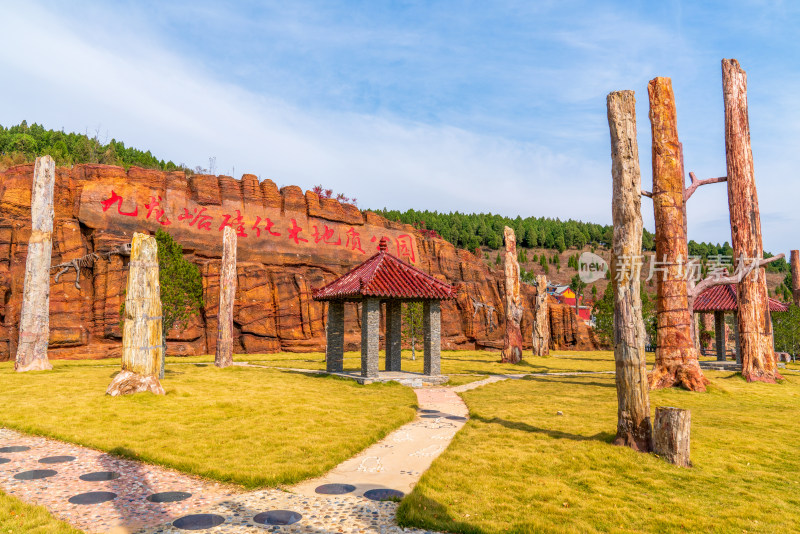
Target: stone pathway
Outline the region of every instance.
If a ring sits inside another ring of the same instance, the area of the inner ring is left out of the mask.
[[[25,501],[44,506],[55,516],[91,533],[115,533],[160,534],[201,530],[212,533],[262,533],[265,528],[295,533],[424,533],[415,529],[402,529],[395,524],[397,501],[411,490],[436,457],[445,450],[456,433],[466,422],[469,413],[458,393],[508,379],[520,379],[526,376],[577,376],[593,374],[614,374],[606,372],[545,373],[493,376],[460,386],[415,389],[420,409],[415,419],[318,479],[305,481],[286,490],[268,489],[245,493],[233,487],[197,478],[164,468],[118,458],[87,448],[0,428],[0,489]]]

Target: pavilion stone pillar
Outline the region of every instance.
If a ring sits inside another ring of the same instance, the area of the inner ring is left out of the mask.
[[[726,357],[726,342],[724,312],[720,311],[714,311],[714,317],[715,339],[717,358],[718,361],[725,361]]]
[[[424,346],[424,374],[428,376],[437,376],[441,374],[440,356],[441,338],[441,309],[439,301],[432,301],[426,300],[423,304]]]
[[[19,337],[15,365],[16,372],[53,369],[47,358],[49,332],[50,275],[54,210],[54,194],[55,162],[50,156],[43,156],[36,159],[32,184],[31,201],[31,213],[32,229],[28,245],[19,330]]]
[[[398,372],[401,371],[401,302],[396,300],[391,300],[386,303],[386,361],[385,370]]]
[[[330,301],[328,305],[328,317],[326,335],[326,371],[333,373],[343,371],[344,333],[344,301]]]
[[[733,313],[734,336],[735,340],[735,359],[738,364],[742,364],[742,355],[740,342],[740,338],[738,318],[738,310]]]
[[[362,302],[361,334],[361,376],[369,378],[377,378],[379,373],[379,345],[380,323],[380,300],[376,298],[365,298]]]

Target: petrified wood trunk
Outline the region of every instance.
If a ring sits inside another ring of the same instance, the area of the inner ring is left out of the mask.
[[[226,367],[232,365],[233,333],[233,316],[237,279],[236,257],[237,253],[237,238],[236,233],[232,227],[226,226],[223,233],[223,249],[220,273],[220,287],[217,342],[216,346],[215,363],[216,367]]]
[[[791,277],[792,281],[792,285],[791,289],[792,293],[793,301],[796,306],[800,306],[800,251],[796,250],[792,250],[790,253]]]
[[[156,394],[165,394],[158,378],[163,358],[162,325],[157,242],[154,237],[135,232],[133,236],[124,313],[122,361],[122,371],[114,377],[106,393],[113,396],[149,391]]]
[[[749,261],[757,261],[763,258],[763,248],[759,208],[754,178],[754,171],[749,128],[747,101],[746,74],[735,59],[722,59],[722,70],[725,119],[725,138],[729,208],[734,256],[739,259],[742,255]],[[761,268],[757,268],[740,282],[737,287],[738,309],[738,325],[742,363],[742,375],[748,381],[774,382],[780,376],[777,371],[772,340],[772,325],[769,311],[765,271]]]
[[[655,220],[656,258],[663,270],[657,274],[657,326],[658,330],[655,365],[649,379],[652,389],[679,386],[694,391],[705,391],[706,380],[700,369],[692,336],[692,319],[688,303],[687,284],[681,263],[688,257],[688,248],[684,214],[684,176],[682,162],[682,151],[678,136],[675,101],[670,78],[657,77],[648,84],[652,141],[653,188],[652,192]]]
[[[687,410],[670,407],[656,407],[653,429],[654,452],[671,463],[683,467],[691,467],[690,454],[690,440],[691,412]]]
[[[55,162],[50,156],[44,156],[36,159],[31,195],[31,214],[32,228],[28,246],[19,332],[19,338],[15,364],[16,372],[53,369],[47,358],[49,328],[50,275],[54,210],[53,200],[54,196]]]
[[[537,291],[534,303],[532,331],[532,350],[534,356],[549,356],[550,326],[548,307],[547,280],[546,275],[536,275],[535,284]]]
[[[611,92],[607,98],[607,109],[611,140],[613,191],[612,201],[613,233],[611,280],[614,296],[614,349],[616,372],[615,377],[618,401],[618,425],[615,444],[627,446],[640,451],[650,451],[652,446],[649,398],[645,354],[645,330],[642,316],[641,285],[638,269],[632,267],[641,255],[642,246],[641,185],[635,116],[635,99],[633,91]]]
[[[520,285],[519,266],[517,261],[516,240],[514,230],[506,226],[504,230],[505,246],[504,265],[505,285],[505,313],[506,325],[502,355],[502,361],[508,363],[519,363],[522,358],[522,334],[520,325],[523,313],[520,292]]]

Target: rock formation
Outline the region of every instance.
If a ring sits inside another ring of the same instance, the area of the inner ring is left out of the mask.
[[[522,358],[523,342],[520,323],[523,315],[523,310],[520,289],[520,273],[517,259],[516,238],[513,229],[505,226],[504,231],[505,252],[504,257],[505,292],[505,316],[506,324],[504,342],[501,360],[508,363],[519,363]]]
[[[245,174],[240,181],[226,176],[199,175],[90,164],[55,169],[53,264],[58,265],[93,254],[93,261],[81,263],[79,288],[76,284],[76,272],[70,269],[57,280],[51,269],[49,358],[76,358],[120,357],[120,312],[128,271],[128,256],[108,253],[130,243],[133,232],[168,231],[184,248],[185,256],[200,268],[203,279],[204,309],[183,328],[174,328],[167,334],[169,355],[212,354],[216,352],[223,228],[230,226],[236,230],[239,247],[237,262],[238,285],[233,320],[233,352],[244,353],[325,350],[324,305],[311,300],[310,290],[329,283],[377,251],[379,239],[386,236],[391,252],[435,277],[457,286],[458,298],[442,303],[442,349],[502,348],[505,329],[503,272],[489,269],[480,258],[441,239],[424,237],[411,226],[389,221],[373,213],[290,186],[278,189],[272,181]],[[0,362],[16,355],[26,256],[31,229],[29,202],[34,166],[28,163],[0,172]],[[598,348],[593,333],[569,308],[550,302],[552,348],[578,350]],[[359,350],[360,326],[356,305],[345,305],[345,349]],[[534,288],[524,283],[520,288],[523,312],[520,325],[523,332],[532,331]],[[523,339],[523,348],[530,349],[530,339]]]
[[[122,346],[122,370],[113,379],[107,390],[107,394],[113,396],[130,394],[148,391],[157,394],[166,394],[158,379],[164,357],[162,338],[162,310],[160,296],[158,253],[158,246],[155,238],[146,234],[134,233],[132,243],[125,306]]]
[[[53,204],[54,193],[55,163],[51,157],[47,156],[36,159],[33,182],[30,194],[32,228],[28,242],[18,345],[16,353],[15,369],[19,372],[53,369],[48,359],[50,287],[49,273],[51,265],[52,239],[54,211]]]

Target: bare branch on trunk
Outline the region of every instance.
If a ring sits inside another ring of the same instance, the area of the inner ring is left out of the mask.
[[[710,184],[723,182],[727,181],[727,177],[723,177],[711,178],[702,180],[698,180],[693,172],[690,172],[689,174],[691,181],[691,185],[684,190],[684,201],[688,201],[688,200],[700,186]]]

